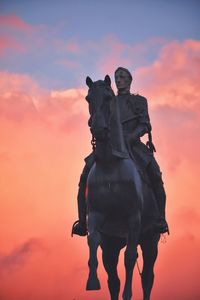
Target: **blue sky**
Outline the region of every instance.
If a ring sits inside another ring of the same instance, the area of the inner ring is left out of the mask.
[[[196,0],[171,0],[167,1],[161,0],[119,1],[91,0],[79,1],[21,0],[10,1],[0,0],[0,7],[1,15],[16,15],[26,23],[32,26],[36,29],[32,35],[4,25],[0,27],[0,35],[8,34],[27,50],[21,51],[14,49],[7,49],[6,54],[0,63],[0,69],[12,72],[29,74],[47,88],[61,88],[85,84],[83,79],[88,74],[94,77],[102,76],[105,68],[101,68],[101,63],[112,58],[112,55],[117,55],[117,60],[122,62],[132,69],[147,65],[154,61],[160,50],[167,42],[175,40],[182,41],[186,39],[199,39],[200,27],[199,15],[200,9],[200,1]],[[65,45],[71,43],[76,44],[76,51],[66,50]],[[116,54],[116,45],[121,45],[122,49]],[[139,50],[143,46],[142,52]]]

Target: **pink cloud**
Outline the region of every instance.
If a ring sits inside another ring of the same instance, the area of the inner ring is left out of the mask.
[[[0,54],[3,55],[7,54],[5,50],[14,50],[20,53],[24,53],[28,50],[35,50],[32,46],[34,44],[38,50],[39,48],[44,47],[45,42],[44,41],[45,36],[41,34],[42,30],[46,29],[44,25],[32,25],[26,22],[14,13],[10,15],[0,15],[0,25],[2,34],[0,36]]]
[[[198,81],[200,64],[200,41],[186,40],[182,42],[176,41],[169,43],[163,47],[158,58],[152,65],[136,70],[136,80],[141,83],[135,88],[142,88],[154,101],[160,104],[164,103],[186,109],[192,107],[194,108],[200,104],[198,100],[200,94]]]
[[[136,66],[141,65],[146,65],[148,62],[147,56],[153,53],[157,50],[163,45],[167,43],[166,39],[159,37],[152,38],[147,40],[140,43],[134,44],[133,45],[123,42],[113,35],[110,35],[98,42],[98,44],[94,42],[88,42],[87,47],[90,51],[94,51],[98,53],[99,58],[97,61],[97,69],[100,70],[101,74],[107,74],[105,73],[113,74],[116,68],[120,66],[127,67],[130,71],[134,73]]]
[[[197,138],[200,128],[199,114],[200,110],[200,104],[199,100],[200,96],[199,78],[200,60],[200,41],[187,40],[183,42],[176,41],[169,43],[163,47],[158,58],[149,66],[137,69],[135,77],[136,78],[135,89],[145,95],[148,99],[154,130],[156,143],[159,144],[160,150],[163,154],[163,158],[167,156],[167,160],[171,160],[171,166],[176,166],[178,161],[187,160],[194,161],[194,151],[199,151],[200,147],[200,143]],[[199,161],[197,156],[197,161]]]
[[[16,50],[17,51],[21,53],[25,53],[26,52],[26,48],[13,37],[9,37],[5,35],[1,35],[0,38],[0,55],[4,55],[6,52],[6,50],[11,48]]]
[[[200,58],[200,41],[187,40],[182,42],[173,41],[167,44],[163,47],[158,58],[150,65],[136,70],[134,86],[136,91],[147,97],[149,105],[149,110],[152,122],[153,130],[153,138],[157,149],[156,158],[161,166],[167,194],[167,214],[172,236],[174,263],[176,265],[175,258],[180,261],[178,267],[185,263],[183,256],[178,254],[178,247],[175,252],[175,239],[185,232],[195,237],[195,242],[193,250],[186,247],[186,237],[184,241],[185,257],[187,252],[193,253],[194,260],[191,264],[193,280],[184,295],[193,294],[193,299],[198,299],[199,292],[195,278],[196,274],[195,259],[197,256],[197,251],[195,247],[199,247],[199,239],[200,233],[198,229],[199,217],[196,212],[200,209],[199,202],[200,190],[197,178],[199,177],[200,171],[199,165],[200,159],[198,154],[200,150],[200,142],[198,138],[200,130],[200,91],[199,80]],[[183,297],[181,289],[177,289],[175,299],[189,299],[188,296]],[[185,282],[189,281],[188,274],[186,271],[181,280]],[[174,275],[172,282],[168,276],[168,281],[172,284],[176,279]]]
[[[47,253],[35,253],[21,269],[3,278],[0,288],[4,299],[20,300],[27,299],[27,295],[32,299],[74,299],[100,299],[108,297],[105,274],[100,263],[100,273],[104,288],[98,293],[86,293],[84,289],[87,276],[87,266],[88,252],[86,239],[70,238],[71,225],[77,217],[76,196],[79,177],[83,164],[83,159],[91,150],[90,135],[87,125],[88,112],[85,98],[86,90],[80,88],[46,91],[29,76],[2,72],[0,78],[0,129],[1,137],[0,160],[3,175],[0,181],[1,201],[0,219],[3,225],[0,229],[2,238],[1,248],[3,252],[13,253],[14,245],[21,245],[32,236],[45,237],[49,247]],[[200,295],[198,279],[200,266],[197,260],[200,251],[199,234],[199,198],[200,194],[199,181],[199,104],[198,100],[199,96],[198,72],[199,43],[195,41],[170,42],[162,50],[160,55],[152,65],[136,70],[135,81],[139,92],[148,98],[153,128],[153,134],[157,148],[156,159],[160,159],[167,193],[167,213],[171,234],[166,245],[159,244],[159,255],[156,267],[156,278],[152,297],[156,299],[197,300]],[[74,281],[75,276],[80,285],[74,290]],[[124,48],[116,46],[119,57]],[[140,286],[138,282],[136,289]]]
[[[46,126],[53,126],[53,127],[68,131],[80,128],[83,122],[87,123],[88,113],[87,108],[87,104],[85,100],[86,90],[80,88],[72,89],[47,91],[41,88],[30,76],[5,72],[0,72],[0,115],[13,121],[21,121],[31,119],[42,123]],[[74,121],[78,118],[78,122]]]
[[[119,41],[115,36],[111,36],[104,39],[101,43],[103,47],[99,46],[98,50],[99,48],[103,52],[103,56],[99,59],[97,63],[99,68],[102,73],[113,73],[116,68],[117,65],[128,65],[129,63],[129,59],[125,58],[123,58],[123,52],[127,50],[128,46],[128,45],[119,42]]]
[[[63,59],[65,60],[61,60],[56,63],[58,64],[67,68],[67,69],[74,70],[78,69],[80,66],[80,64],[76,61],[71,60],[67,59]]]
[[[74,54],[79,54],[83,52],[84,51],[83,47],[82,50],[79,44],[75,38],[71,38],[73,39],[70,39],[66,41],[67,40],[58,39],[54,41],[54,43],[58,50],[62,52],[68,52]]]
[[[69,41],[66,45],[67,52],[68,50],[69,52],[77,54],[80,53],[80,48],[77,42],[72,40],[73,41]]]
[[[8,94],[12,92],[26,92],[31,94],[41,93],[42,89],[40,88],[38,83],[34,80],[32,78],[30,75],[24,74],[12,73],[4,71],[1,71],[0,74],[0,94]]]
[[[34,27],[27,23],[18,16],[16,14],[13,14],[9,15],[0,15],[0,26],[2,26],[10,28],[17,30],[23,31],[29,33],[33,31],[34,29]]]

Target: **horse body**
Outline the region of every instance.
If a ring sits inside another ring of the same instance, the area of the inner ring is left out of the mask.
[[[120,159],[118,158],[106,164],[102,164],[101,162],[96,162],[89,173],[88,180],[88,195],[87,199],[89,212],[95,212],[102,215],[102,222],[98,226],[97,230],[108,235],[122,237],[126,238],[128,233],[128,220],[136,214],[141,214],[143,201],[142,197],[141,188],[142,188],[141,179],[133,162],[131,159]]]

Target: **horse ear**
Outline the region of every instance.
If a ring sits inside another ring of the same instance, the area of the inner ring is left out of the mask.
[[[91,87],[93,83],[92,79],[88,76],[86,78],[86,83],[89,88]]]
[[[109,86],[111,86],[111,80],[109,75],[106,75],[104,79],[104,82]]]

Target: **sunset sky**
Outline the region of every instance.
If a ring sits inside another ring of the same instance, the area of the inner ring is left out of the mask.
[[[133,74],[132,92],[141,94],[147,98],[153,130],[153,138],[157,149],[156,158],[161,168],[167,194],[167,217],[171,233],[165,243],[159,242],[159,254],[155,269],[155,282],[152,294],[152,300],[200,300],[200,254],[200,138],[200,0],[127,0],[121,1],[115,0],[61,0],[57,1],[45,0],[0,0],[0,179],[0,300],[109,300],[106,275],[101,263],[101,251],[99,250],[99,275],[102,286],[101,292],[86,292],[85,287],[88,271],[87,265],[88,251],[86,238],[71,237],[71,226],[77,218],[77,206],[76,199],[79,177],[84,164],[84,158],[91,152],[91,137],[87,126],[88,108],[85,99],[87,92],[85,81],[87,75],[95,80],[104,78],[107,73],[111,76],[114,91],[113,71],[119,66],[127,67]],[[137,270],[135,270],[133,287],[136,300],[143,299]],[[124,283],[123,251],[120,257],[119,274]]]

